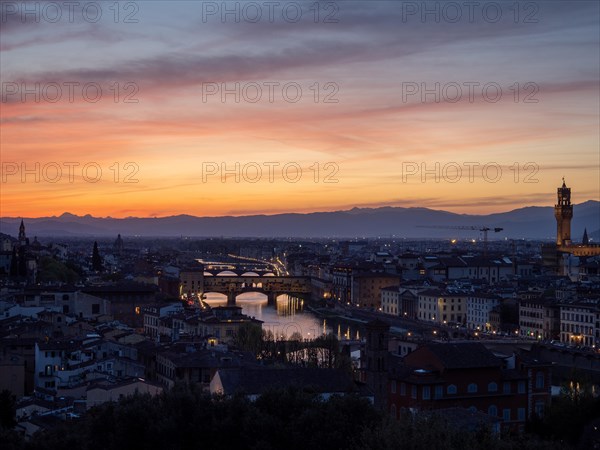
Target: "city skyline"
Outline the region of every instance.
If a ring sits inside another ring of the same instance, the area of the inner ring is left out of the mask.
[[[418,2],[322,2],[318,10],[306,3],[298,20],[294,9],[260,9],[261,17],[231,1],[232,13],[223,15],[224,2],[118,3],[118,11],[103,3],[98,21],[94,10],[64,10],[55,24],[53,10],[41,8],[37,17],[5,8],[2,13],[2,102],[0,110],[2,171],[1,216],[57,216],[67,211],[76,215],[160,217],[182,214],[201,216],[243,215],[346,210],[355,207],[425,207],[469,214],[497,213],[532,205],[553,206],[552,193],[562,176],[573,189],[573,204],[600,199],[598,52],[598,4],[594,2],[528,2],[515,10],[504,4],[497,18],[491,9],[460,10],[460,19],[438,1],[438,13],[423,15]],[[97,101],[97,84],[103,91]]]

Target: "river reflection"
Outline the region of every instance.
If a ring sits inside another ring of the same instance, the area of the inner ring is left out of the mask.
[[[243,293],[236,298],[236,305],[242,307],[242,313],[263,321],[263,330],[270,330],[278,340],[289,338],[295,333],[299,333],[303,339],[312,339],[332,332],[341,340],[352,340],[362,338],[364,334],[359,327],[328,319],[321,319],[305,308],[305,302],[301,299],[284,295],[278,297],[276,305],[268,306],[266,295],[258,293]],[[207,293],[205,300],[211,307],[220,306],[226,306],[227,302],[225,294]]]

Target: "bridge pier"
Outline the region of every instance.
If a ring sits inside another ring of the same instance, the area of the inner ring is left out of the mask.
[[[277,294],[275,293],[269,292],[268,294],[267,292],[268,306],[276,306],[277,300]]]
[[[236,304],[236,299],[237,293],[235,292],[228,292],[227,295],[227,306],[235,306]]]

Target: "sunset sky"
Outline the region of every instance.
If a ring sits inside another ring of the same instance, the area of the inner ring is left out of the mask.
[[[420,206],[466,213],[501,212],[527,205],[552,205],[562,176],[573,190],[574,203],[600,199],[600,13],[598,1],[523,1],[516,17],[513,2],[496,2],[503,10],[474,8],[472,21],[463,1],[460,20],[446,2],[426,2],[431,8],[440,7],[440,20],[410,8],[423,2],[321,1],[317,18],[315,2],[280,2],[277,7],[261,1],[243,9],[246,2],[149,1],[120,2],[117,21],[113,1],[96,3],[87,10],[62,8],[60,20],[44,2],[2,2],[0,72],[2,83],[0,150],[2,177],[0,188],[0,216],[50,216],[67,212],[97,216],[240,215],[262,213],[328,211],[355,207]],[[25,3],[40,4],[39,16],[23,15]],[[207,95],[216,87],[235,91],[238,82],[239,103],[234,93]],[[233,14],[221,17],[224,8],[240,10],[239,23]],[[438,82],[439,99],[432,93],[422,98],[422,86],[434,92]],[[222,180],[220,164],[226,164],[232,173]],[[95,86],[101,86],[102,94],[94,103]],[[235,163],[240,167],[240,182],[235,182]],[[262,87],[262,96],[255,103],[256,86]],[[502,97],[493,102],[497,86],[502,89]],[[422,164],[432,171],[422,180]],[[22,88],[39,93],[23,95]]]

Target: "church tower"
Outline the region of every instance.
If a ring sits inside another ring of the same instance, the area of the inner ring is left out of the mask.
[[[18,241],[20,246],[25,246],[29,244],[25,231],[25,226],[23,220],[21,220],[21,223],[19,229]]]
[[[366,360],[366,383],[370,387],[374,394],[374,406],[381,410],[387,410],[388,398],[388,373],[389,351],[388,345],[389,341],[389,333],[390,325],[378,319],[368,322],[365,327],[366,329],[366,344],[364,352],[364,356]]]
[[[567,187],[563,177],[563,186],[557,189],[557,203],[554,209],[555,216],[557,223],[557,238],[556,242],[558,247],[567,246],[571,244],[571,220],[573,216],[573,207],[570,200],[571,194],[571,188]]]

